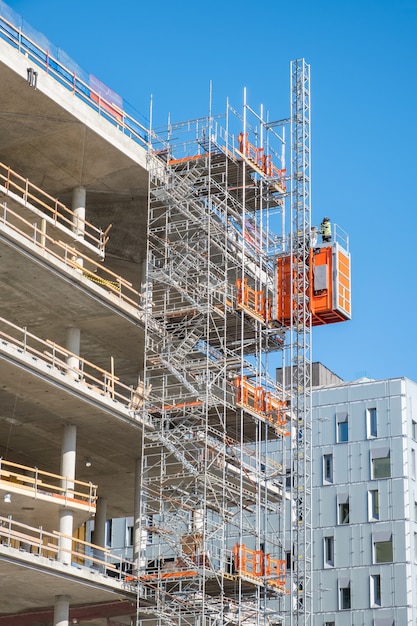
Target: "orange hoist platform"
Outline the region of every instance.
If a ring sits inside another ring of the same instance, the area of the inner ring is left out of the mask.
[[[336,242],[329,245],[321,245],[311,249],[309,259],[309,291],[307,295],[311,313],[313,326],[335,323],[351,319],[350,254]],[[291,316],[297,294],[291,295],[291,287],[295,280],[296,268],[291,266],[291,255],[279,257],[277,267],[277,282],[276,301],[273,306],[273,316],[282,324],[288,327],[291,323]]]

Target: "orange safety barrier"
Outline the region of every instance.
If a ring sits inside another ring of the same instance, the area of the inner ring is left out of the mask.
[[[238,377],[235,378],[234,384],[236,388],[236,404],[256,413],[263,415],[266,420],[279,427],[285,426],[286,422],[286,403],[275,398],[271,392],[267,392],[262,386],[256,386],[249,382],[246,377]]]
[[[241,153],[251,161],[257,165],[261,169],[263,169],[264,159],[264,148],[257,148],[251,144],[248,140],[248,133],[240,133],[238,137],[239,145],[239,149]]]
[[[286,191],[286,183],[285,179],[286,173],[286,169],[279,169],[272,163],[272,159],[271,155],[267,155],[265,158],[264,170],[267,176],[271,178],[279,178],[279,183],[282,189]]]
[[[139,580],[144,581],[160,579],[163,580],[197,576],[198,572],[191,570],[182,571],[181,569],[177,571],[168,571],[159,573],[151,574],[144,575],[139,577]],[[133,576],[131,579],[134,580]]]
[[[282,588],[285,586],[285,568],[286,564],[284,560],[273,559],[268,553],[265,557],[265,575],[268,581],[268,584]]]
[[[235,377],[236,395],[236,403],[256,412],[265,412],[265,391],[263,387],[254,385],[248,382],[246,377]]]
[[[248,133],[240,133],[238,136],[239,150],[246,158],[252,162],[270,178],[278,178],[280,187],[284,190],[286,189],[285,174],[286,176],[286,169],[278,169],[272,162],[272,155],[264,155],[264,148],[257,148],[248,141]]]
[[[286,426],[286,402],[276,399],[270,392],[266,392],[266,405],[265,410],[269,421],[273,422],[277,426]]]
[[[251,314],[255,316],[255,317],[264,321],[269,321],[270,304],[263,291],[250,288],[247,284],[247,279],[242,280],[241,278],[238,278],[235,284],[237,288],[237,298],[238,306],[247,310]]]
[[[250,550],[243,544],[236,544],[232,551],[234,562],[234,566],[237,573],[243,576],[256,579],[265,576],[267,584],[279,587],[285,587],[285,561],[271,558],[270,554],[266,554],[261,550]]]

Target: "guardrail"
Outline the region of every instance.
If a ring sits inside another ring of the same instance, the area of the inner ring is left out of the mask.
[[[105,370],[51,341],[41,339],[35,335],[3,318],[0,318],[0,338],[2,342],[10,343],[19,350],[22,354],[31,356],[54,369],[62,374],[67,375],[78,382],[108,398],[115,400],[136,411],[142,404],[140,400],[146,393],[141,385],[136,389],[121,382],[114,372]],[[78,367],[66,363],[69,357],[78,361]]]
[[[91,507],[94,507],[97,499],[97,486],[90,482],[89,483],[66,477],[56,474],[40,470],[35,467],[31,467],[11,462],[0,458],[0,480],[12,483],[13,488],[24,488],[30,490],[35,498],[40,494],[49,495],[68,501],[77,501],[82,504],[87,504]]]
[[[84,566],[98,571],[111,577],[127,582],[132,579],[131,574],[134,564],[130,561],[116,556],[108,549],[56,531],[50,532],[46,531],[41,527],[33,527],[13,520],[11,516],[7,517],[0,516],[0,540],[2,544],[32,554],[45,557],[52,560],[59,561],[59,555],[66,553],[71,555],[71,563],[77,568]],[[72,549],[65,548],[69,538],[72,542]]]
[[[90,243],[98,248],[99,252],[104,254],[105,246],[108,240],[107,235],[111,227],[111,225],[104,231],[79,216],[56,198],[54,198],[25,178],[20,175],[4,164],[0,162],[0,185],[2,185],[7,195],[12,192],[22,199],[25,207],[30,210],[33,208],[40,210],[52,219],[55,224],[59,223],[67,228],[75,238],[79,234]]]
[[[123,133],[130,138],[144,147],[148,147],[148,130],[139,122],[114,103],[105,98],[100,92],[91,85],[84,81],[73,71],[68,68],[24,32],[2,16],[0,16],[0,37],[7,42],[36,65],[44,70],[58,82]]]
[[[122,301],[132,305],[136,308],[140,308],[138,303],[141,297],[140,293],[132,287],[131,283],[73,247],[61,241],[57,241],[41,229],[36,223],[32,223],[22,217],[4,204],[0,206],[0,223],[4,224],[33,244],[52,255],[56,259],[64,263],[68,268],[79,271],[85,277],[101,286],[118,297]]]

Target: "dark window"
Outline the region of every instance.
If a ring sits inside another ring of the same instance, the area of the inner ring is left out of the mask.
[[[338,523],[341,524],[348,524],[349,522],[349,501],[345,501],[347,502],[340,502],[338,505]]]
[[[390,456],[385,456],[387,457],[372,458],[372,478],[375,479],[386,478],[391,476],[390,460]]]
[[[371,606],[381,606],[381,578],[379,574],[375,575],[371,575],[370,579],[371,593]]]
[[[343,610],[349,610],[351,607],[351,596],[350,583],[348,586],[342,587],[340,589],[340,609]]]
[[[338,442],[347,442],[348,440],[348,423],[349,422],[345,421],[343,422],[339,422],[338,425]]]
[[[392,539],[385,541],[374,541],[374,563],[385,563],[393,561],[393,548]]]
[[[376,408],[369,408],[368,410],[367,408],[368,422],[368,436],[371,437],[377,437],[377,413]]]
[[[334,538],[333,536],[329,536],[324,538],[324,559],[325,565],[333,567],[334,565]]]
[[[326,454],[324,455],[323,456],[323,466],[324,478],[324,482],[331,483],[333,483],[333,455],[331,454]]]

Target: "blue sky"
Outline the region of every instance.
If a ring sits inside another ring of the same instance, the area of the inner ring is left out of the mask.
[[[152,93],[155,119],[164,124],[169,112],[173,121],[204,116],[208,113],[209,81],[213,82],[213,109],[223,113],[227,95],[236,108],[241,108],[243,88],[247,87],[248,101],[255,110],[262,102],[275,120],[289,115],[289,62],[303,56],[311,66],[312,90],[312,198],[313,222],[318,223],[325,214],[349,233],[353,268],[353,318],[351,322],[313,329],[313,360],[320,360],[347,381],[363,376],[374,378],[405,376],[417,380],[417,284],[416,275],[417,203],[415,186],[417,177],[417,0],[300,0],[296,2],[229,0],[205,2],[154,0],[148,3],[137,0],[72,0],[66,3],[53,0],[11,0],[7,3],[77,62],[147,116]]]

